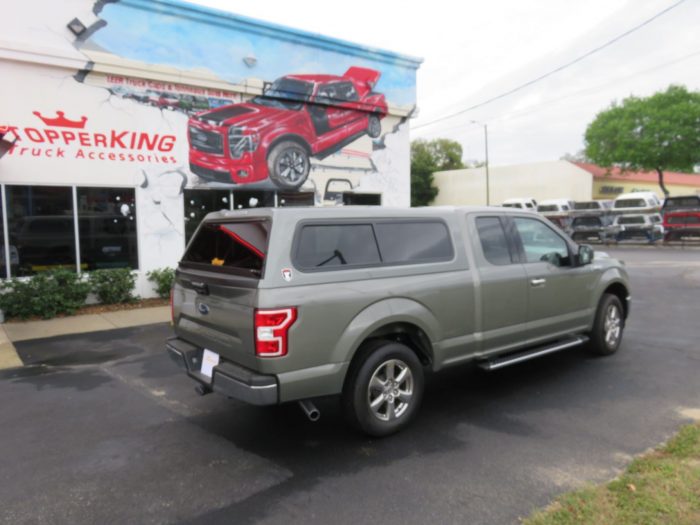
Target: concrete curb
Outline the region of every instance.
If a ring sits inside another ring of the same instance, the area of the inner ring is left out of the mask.
[[[12,342],[24,341],[65,335],[86,333],[159,323],[170,321],[170,306],[160,306],[158,307],[144,308],[75,316],[47,320],[0,324],[0,370],[8,368],[24,366]]]

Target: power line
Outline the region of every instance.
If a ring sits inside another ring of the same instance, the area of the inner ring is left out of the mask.
[[[617,77],[605,83],[571,92],[560,97],[545,100],[520,109],[512,112],[488,118],[482,120],[490,124],[494,122],[528,114],[557,103],[577,96],[595,93],[624,81],[675,65],[695,57],[700,56],[700,50],[699,50],[668,62],[662,63],[652,67],[628,75]],[[464,124],[460,124],[436,131],[442,133],[464,128]]]
[[[601,45],[558,67],[531,80],[517,86],[505,92],[478,103],[459,111],[444,116],[414,127],[411,129],[415,130],[455,117],[503,98],[532,85],[545,79],[571,66],[604,49],[640,29],[685,2],[687,0],[678,0],[677,2],[659,12],[637,25]]]

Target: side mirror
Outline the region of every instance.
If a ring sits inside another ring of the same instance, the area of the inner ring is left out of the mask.
[[[593,248],[589,245],[579,245],[578,254],[578,262],[579,266],[590,264],[593,260],[594,256],[594,252]]]

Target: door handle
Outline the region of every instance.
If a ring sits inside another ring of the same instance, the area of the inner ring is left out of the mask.
[[[530,279],[532,280],[530,282],[533,287],[540,286],[544,285],[546,283],[546,279],[542,278],[538,278],[534,279]]]

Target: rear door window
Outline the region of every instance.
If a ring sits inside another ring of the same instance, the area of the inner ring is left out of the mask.
[[[375,265],[381,262],[378,248],[371,224],[338,224],[336,225],[306,225],[302,227],[296,249],[295,262],[300,268],[309,269],[316,269],[338,267]]]
[[[269,232],[269,226],[267,221],[247,221],[245,222],[207,222],[203,223],[190,244],[182,260],[183,265],[197,267],[209,270],[218,270],[257,278],[261,276],[264,265]]]

